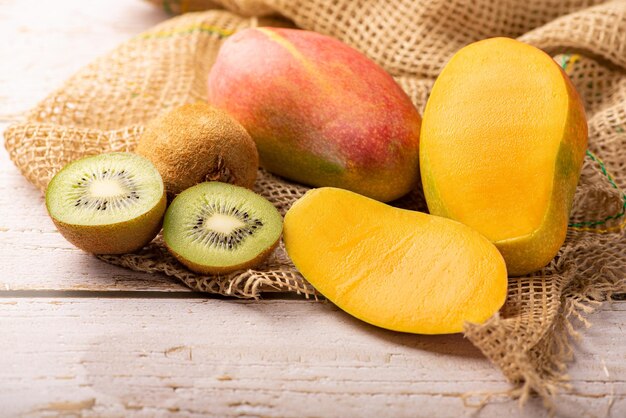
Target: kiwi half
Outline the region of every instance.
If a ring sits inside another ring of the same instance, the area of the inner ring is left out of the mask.
[[[159,231],[166,206],[166,194],[160,174],[154,165],[148,160],[138,155],[130,153],[108,153],[80,159],[69,164],[56,174],[49,184],[46,193],[46,205],[48,212],[61,234],[74,245],[88,252],[99,254],[121,254],[135,251],[141,248],[153,239]]]
[[[183,191],[171,203],[165,215],[163,227],[163,238],[170,252],[182,263],[193,271],[203,274],[218,274],[253,267],[265,259],[277,245],[282,232],[282,217],[271,203],[261,196],[245,188],[219,182],[204,182]]]

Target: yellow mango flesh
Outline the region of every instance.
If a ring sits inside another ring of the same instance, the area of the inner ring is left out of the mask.
[[[494,314],[504,303],[507,287],[507,274],[504,261],[495,246],[484,237],[466,226],[451,220],[418,212],[395,208],[349,191],[333,188],[322,188],[309,191],[287,213],[284,223],[284,239],[287,252],[302,275],[322,294],[346,312],[370,324],[396,331],[424,334],[440,334],[461,332],[464,322],[482,323]]]
[[[586,148],[587,132],[584,111],[578,95],[562,70],[548,55],[536,48],[508,38],[493,38],[472,44],[460,50],[450,61],[437,79],[426,107],[421,131],[420,160],[424,190],[430,213],[459,221],[477,230],[495,243],[504,256],[510,275],[521,275],[540,269],[556,255],[565,238],[568,217]]]

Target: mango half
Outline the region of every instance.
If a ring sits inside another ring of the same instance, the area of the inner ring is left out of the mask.
[[[414,189],[419,181],[418,147],[421,118],[408,96],[385,70],[361,53],[336,39],[309,31],[273,28],[255,28],[243,30],[228,38],[222,46],[208,78],[208,97],[211,104],[228,112],[244,126],[257,144],[261,165],[271,172],[307,185],[342,187],[385,202],[395,199]]]
[[[470,44],[456,53],[437,79],[425,109],[421,133],[420,160],[422,183],[430,213],[459,221],[480,232],[493,242],[504,256],[509,274],[522,275],[541,269],[552,260],[565,240],[568,219],[587,146],[587,126],[583,106],[577,93],[566,75],[551,57],[535,47],[507,38],[493,38]]]
[[[309,191],[290,208],[284,220],[284,240],[287,252],[302,275],[322,294],[346,312],[370,324],[396,331],[424,334],[440,334],[461,332],[464,322],[482,323],[498,311],[505,301],[507,289],[507,272],[503,258],[492,243],[474,230],[455,221],[418,212],[395,208],[349,191],[333,188],[320,188]]]

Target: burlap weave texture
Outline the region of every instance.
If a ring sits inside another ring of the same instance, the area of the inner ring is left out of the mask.
[[[570,0],[429,0],[388,2],[381,0],[260,0],[165,1],[167,8],[174,12],[220,7],[228,9],[185,14],[167,21],[119,46],[116,50],[85,67],[31,111],[23,122],[10,127],[5,133],[6,147],[19,170],[43,192],[52,175],[68,162],[85,155],[109,151],[132,151],[146,121],[183,103],[206,99],[206,77],[223,39],[241,28],[273,23],[259,16],[282,16],[300,27],[334,36],[364,52],[392,74],[422,112],[434,80],[453,53],[466,44],[490,36],[510,36],[550,52],[570,76],[585,104],[589,125],[589,150],[575,199],[566,242],[554,261],[540,272],[527,277],[511,278],[507,301],[501,312],[483,325],[468,325],[465,334],[515,384],[516,394],[525,397],[533,390],[547,398],[564,384],[565,363],[572,355],[569,341],[577,321],[613,292],[626,292],[626,235],[625,231],[626,187],[626,1]],[[260,268],[217,278],[198,276],[181,267],[165,250],[159,238],[138,253],[119,256],[102,256],[102,260],[140,271],[165,273],[200,291],[242,297],[256,297],[262,290],[288,291],[311,295],[315,292],[294,268],[282,247]],[[275,204],[283,214],[307,189],[260,170],[255,189]],[[426,210],[420,192],[396,203],[413,209]]]

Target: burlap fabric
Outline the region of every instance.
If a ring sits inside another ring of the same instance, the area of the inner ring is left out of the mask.
[[[163,2],[172,13],[219,7],[228,9],[185,14],[165,22],[132,39],[80,71],[27,115],[26,120],[5,131],[6,146],[15,164],[30,181],[43,191],[52,175],[66,163],[84,155],[114,150],[132,151],[146,121],[180,104],[206,99],[206,76],[223,39],[241,28],[266,24],[259,16],[283,16],[299,27],[331,35],[357,47],[388,70],[412,98],[418,109],[423,110],[430,88],[441,69],[455,51],[473,41],[492,36],[511,36],[546,50],[565,68],[584,100],[589,122],[589,150],[576,196],[566,243],[554,261],[542,271],[528,277],[511,278],[507,302],[501,312],[483,325],[468,325],[464,333],[514,384],[513,394],[525,399],[533,390],[547,399],[558,389],[566,387],[565,364],[572,357],[571,340],[577,322],[587,323],[582,316],[615,292],[626,292],[625,268],[626,264],[625,220],[626,196],[621,190],[626,186],[626,1],[570,0],[432,0],[388,2],[381,0],[212,0]],[[308,296],[315,293],[294,268],[281,246],[262,267],[221,277],[198,276],[185,269],[166,253],[159,238],[137,254],[100,257],[105,261],[139,271],[164,274],[177,278],[195,290],[239,297],[255,297],[265,290],[298,292]],[[283,212],[307,189],[260,171],[255,190],[269,199]],[[398,204],[416,209],[426,210],[419,190]]]

